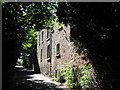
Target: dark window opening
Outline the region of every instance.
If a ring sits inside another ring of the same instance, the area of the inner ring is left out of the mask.
[[[47,41],[51,40],[50,39],[50,32],[51,31],[47,30]]]
[[[40,34],[39,36],[39,47],[40,45]]]
[[[47,48],[47,61],[50,62],[50,45],[48,45]]]
[[[56,52],[57,50],[56,55],[57,53],[56,57],[59,58],[60,58],[60,44],[57,44],[56,49],[57,49]]]
[[[47,30],[47,39],[49,36],[49,30]]]
[[[42,32],[42,41],[43,43],[43,38],[44,32]]]
[[[50,45],[48,45],[47,48],[47,58],[50,58]]]
[[[42,50],[41,48],[40,60],[42,63]]]
[[[54,33],[54,30],[52,28],[51,33]]]
[[[58,29],[59,31],[63,30],[63,27],[61,27]]]

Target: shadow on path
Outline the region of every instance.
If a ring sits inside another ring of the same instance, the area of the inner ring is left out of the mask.
[[[59,87],[60,84],[56,82],[51,81],[50,79],[40,74],[33,74],[35,73],[31,70],[26,69],[22,67],[16,67],[16,71],[15,74],[13,82],[12,80],[8,88],[6,89],[9,90],[62,90],[64,89],[60,88]]]

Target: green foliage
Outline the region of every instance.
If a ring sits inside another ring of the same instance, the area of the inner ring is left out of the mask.
[[[71,26],[71,35],[78,43],[79,41],[90,51],[91,55],[92,53],[96,54],[94,56],[101,58],[102,56],[103,62],[105,57],[109,58],[109,60],[117,58],[116,61],[116,62],[119,60],[117,52],[118,51],[120,50],[118,42],[120,37],[120,29],[119,25],[120,19],[120,3],[113,2],[109,3],[83,3],[77,2],[73,3],[68,2],[64,3],[59,3],[57,10],[57,15],[59,19],[60,22],[65,22],[63,23],[68,24],[68,22]],[[114,50],[111,52],[109,52],[109,50]]]
[[[57,72],[57,76],[56,81],[63,82],[65,82],[66,85],[72,88],[76,86],[77,85],[74,81],[73,71],[72,62],[67,62],[69,63],[65,63],[65,68],[64,66],[60,72],[60,70],[56,70],[59,72]]]
[[[36,41],[37,37],[36,39],[37,35],[37,32],[33,29],[35,28],[31,29],[30,28],[28,35],[26,37],[26,42],[22,43],[22,48],[23,50],[27,50],[33,46],[35,45],[37,40]]]
[[[16,65],[21,66],[23,66],[23,60],[21,58],[19,61],[18,59]]]
[[[56,75],[58,75],[56,79],[56,81],[59,81],[60,83],[60,81],[65,79],[65,84],[71,88],[90,88],[91,86],[90,87],[90,82],[89,73],[90,75],[89,71],[89,67],[84,65],[73,67],[73,66],[72,62],[67,62],[69,63],[66,63],[64,67],[63,67],[61,71],[59,70],[58,74]]]
[[[43,29],[43,28],[48,29],[54,25],[52,24],[58,24],[54,19],[54,15],[53,15],[56,11],[57,3],[55,2],[46,2],[32,3],[26,2],[28,3],[16,3],[4,2],[3,4],[2,2],[3,16],[3,35],[7,36],[9,38],[6,40],[11,39],[18,41],[19,44],[17,45],[20,45],[21,49],[26,50],[30,48],[33,44],[36,44],[36,38],[37,34],[36,30]]]
[[[72,88],[73,86],[73,82],[71,81],[73,81],[72,68],[72,63],[70,62],[68,63],[66,63],[64,68],[61,69],[63,70],[57,70],[57,78],[55,80],[59,82],[65,82],[68,86]]]
[[[52,18],[47,22],[47,24],[45,28],[47,29],[51,28],[55,25],[57,25],[55,26],[59,28],[62,27],[62,24],[54,20],[56,19]]]
[[[77,68],[82,69],[82,73],[81,71],[82,75],[81,77],[80,75],[80,81],[79,82],[82,88],[90,88],[90,82],[89,73],[90,75],[89,71],[89,67],[84,65],[80,66]]]
[[[62,74],[62,70],[61,72],[59,68],[57,71],[57,78],[55,78],[55,81],[61,82],[61,83],[65,82],[64,75]]]
[[[86,3],[74,2],[76,3],[67,2],[65,3],[61,2],[60,4],[59,2],[59,6],[57,9],[57,14],[60,22],[65,22],[63,23],[67,24],[69,23],[71,27],[71,35],[77,42],[81,42],[89,51],[89,56],[95,60],[92,61],[97,63],[94,63],[99,65],[94,65],[97,67],[95,67],[99,73],[103,72],[110,72],[113,73],[113,71],[110,71],[116,69],[115,67],[117,63],[114,62],[120,62],[119,61],[119,54],[116,52],[120,51],[120,43],[118,43],[120,40],[120,3],[113,2],[109,3]],[[105,73],[103,76],[103,74],[99,77],[100,80],[102,76],[103,77],[106,79],[108,79],[110,82],[111,83],[109,86],[110,88],[112,83],[113,88],[114,86],[114,82],[108,77],[105,76],[109,76],[109,73]],[[101,81],[105,84],[103,85],[107,85],[109,83],[104,82],[104,79],[102,80],[99,81]],[[100,62],[99,62],[95,59],[100,59]],[[117,77],[112,77],[116,80],[117,80]],[[108,70],[109,67],[112,69],[109,71]],[[107,62],[106,64],[101,62]],[[103,87],[101,84],[100,87]],[[110,51],[111,49],[112,51],[112,52]],[[120,67],[118,64],[119,68],[120,68]],[[97,66],[99,66],[100,64],[100,67]],[[113,64],[114,63],[114,66]]]
[[[52,12],[55,12],[55,6],[58,5],[54,2],[19,2],[20,3],[14,2],[2,2],[2,14],[3,18],[2,18],[3,40],[4,52],[8,53],[5,55],[10,55],[12,61],[13,60],[12,64],[20,57],[20,53],[27,54],[26,57],[30,57],[28,58],[33,59],[35,57],[34,52],[36,52],[36,46],[37,42],[36,38],[37,34],[36,30],[37,31],[44,28],[49,28],[49,25],[52,21],[52,24],[54,19]],[[9,58],[5,57],[6,60],[9,60],[7,59]],[[7,46],[6,48],[6,45],[9,45],[9,47]],[[13,66],[16,64],[12,65]],[[49,21],[50,23],[48,23]]]
[[[73,71],[72,62],[67,62],[69,63],[66,63],[64,68],[62,70],[63,73],[61,74],[65,76],[65,78],[66,82],[65,82],[69,87],[73,88],[75,84],[73,81],[74,81],[73,79],[74,77],[73,76],[72,69]]]

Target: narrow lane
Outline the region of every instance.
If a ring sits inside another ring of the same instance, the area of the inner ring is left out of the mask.
[[[9,90],[65,90],[59,87],[61,87],[60,84],[60,83],[53,81],[51,79],[40,74],[33,74],[35,73],[31,70],[26,69],[22,67],[16,67],[16,72],[14,78],[14,79],[10,84]]]

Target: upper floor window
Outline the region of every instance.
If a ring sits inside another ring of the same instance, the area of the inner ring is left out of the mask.
[[[42,31],[42,40],[43,42],[44,31]]]
[[[63,30],[63,27],[61,27],[58,29],[59,31]]]
[[[51,40],[50,39],[50,30],[47,30],[47,41]]]
[[[49,30],[47,30],[47,39],[49,36]]]

